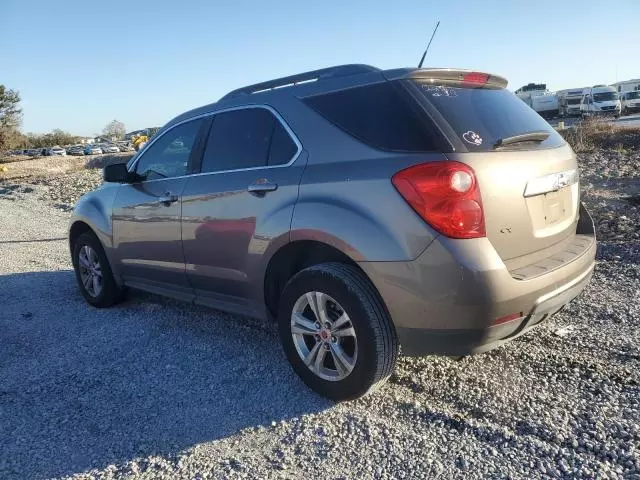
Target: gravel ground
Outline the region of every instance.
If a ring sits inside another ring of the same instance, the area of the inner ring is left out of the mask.
[[[640,152],[624,154],[614,151],[602,151],[596,153],[579,155],[581,171],[582,198],[590,210],[596,222],[598,239],[622,241],[630,239],[640,239]]]
[[[63,207],[79,194],[68,180],[53,195],[58,181],[50,178],[38,185],[0,183],[0,479],[72,478],[640,478],[640,242],[632,235],[637,232],[637,211],[631,203],[620,200],[620,195],[637,195],[637,168],[629,168],[629,176],[619,176],[589,171],[592,165],[583,159],[583,184],[597,221],[615,209],[607,223],[611,240],[599,243],[598,263],[590,287],[562,312],[536,330],[495,351],[457,361],[435,357],[400,360],[396,373],[381,390],[361,400],[337,405],[316,396],[302,385],[284,360],[274,328],[254,321],[139,293],[114,309],[98,310],[87,307],[75,286],[65,239],[68,214]],[[78,174],[79,190],[96,171]],[[602,159],[593,158],[593,170],[599,169]],[[629,224],[620,221],[621,213],[633,219]],[[608,162],[619,161],[613,154],[604,154]]]

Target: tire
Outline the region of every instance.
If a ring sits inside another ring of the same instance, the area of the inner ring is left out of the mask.
[[[375,390],[393,373],[398,355],[398,343],[394,327],[380,296],[367,277],[356,267],[339,263],[325,263],[306,268],[298,273],[286,284],[279,303],[278,328],[284,351],[294,370],[309,387],[320,395],[336,401],[355,399]],[[315,316],[309,300],[316,298],[318,304],[324,304],[331,325],[335,327],[312,330],[316,335],[309,333],[305,327],[314,324]],[[309,368],[303,359],[303,355],[311,353],[316,344],[320,344],[315,360],[324,355],[320,365],[310,357]],[[294,319],[303,319],[305,334],[299,334],[300,324],[294,323]],[[345,318],[349,319],[343,326],[337,327]],[[344,333],[353,331],[353,337]],[[346,359],[346,363],[340,362],[339,358]],[[322,347],[327,351],[322,354]]]
[[[80,235],[75,242],[73,248],[72,260],[78,285],[81,292],[87,302],[91,305],[98,308],[105,308],[113,305],[123,300],[126,295],[126,289],[122,288],[117,285],[104,250],[98,238],[91,232],[87,232]],[[94,271],[100,271],[101,275],[100,288],[97,294],[92,293],[93,285],[93,281],[89,282],[90,287],[85,286],[83,279],[87,270],[84,266],[87,258],[93,261],[97,261],[99,268],[94,268]],[[90,253],[87,255],[88,252],[94,252],[95,256]],[[82,250],[87,246],[89,250]]]

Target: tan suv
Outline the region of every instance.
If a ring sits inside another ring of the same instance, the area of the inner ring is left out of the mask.
[[[130,162],[105,168],[105,185],[78,201],[68,237],[81,294],[94,306],[106,307],[122,299],[128,286],[248,316],[277,319],[284,352],[300,377],[318,393],[340,401],[365,394],[392,374],[399,350],[408,355],[465,355],[493,348],[521,334],[553,315],[583,290],[592,275],[596,246],[592,220],[580,201],[578,168],[572,148],[539,116],[505,88],[507,81],[495,75],[451,69],[403,69],[382,71],[365,65],[346,65],[297,75],[235,90],[217,102],[180,115],[166,124]]]

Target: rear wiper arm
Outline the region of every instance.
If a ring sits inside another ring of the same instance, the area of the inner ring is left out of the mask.
[[[513,144],[527,142],[537,142],[539,143],[545,141],[550,135],[550,133],[546,131],[533,131],[531,132],[525,133],[499,139],[497,141],[494,145],[494,148],[497,148]]]

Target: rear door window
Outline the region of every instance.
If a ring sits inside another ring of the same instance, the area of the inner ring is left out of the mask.
[[[524,102],[508,90],[499,88],[470,88],[422,83],[412,80],[418,88],[421,98],[435,108],[444,118],[460,139],[470,151],[491,151],[498,140],[517,135],[537,131],[544,131],[550,134],[546,140],[540,143],[513,144],[510,148],[548,148],[564,145],[564,140],[549,124]]]
[[[219,113],[215,115],[204,153],[201,172],[214,172],[255,168],[287,164],[292,160],[299,149],[280,121],[275,116],[272,112],[264,108],[246,108]]]
[[[291,161],[298,151],[298,147],[284,127],[281,122],[276,120],[274,124],[273,134],[271,139],[271,143],[268,160],[268,165],[271,166],[286,164]]]
[[[388,82],[382,82],[308,97],[303,99],[305,103],[333,124],[353,137],[370,146],[381,150],[403,152],[427,152],[437,150],[436,144],[428,119],[422,115],[416,105],[411,105],[397,87]]]

